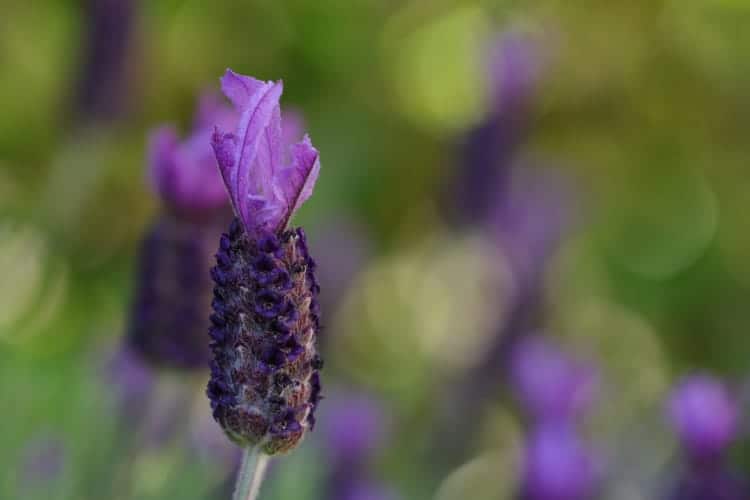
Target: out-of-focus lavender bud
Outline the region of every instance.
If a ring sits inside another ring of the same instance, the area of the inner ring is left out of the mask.
[[[155,377],[150,367],[146,365],[142,357],[135,352],[127,342],[117,348],[107,361],[104,367],[104,379],[114,387],[116,409],[117,413],[123,415],[127,421],[138,421],[147,407],[146,403],[150,394],[154,387]]]
[[[218,211],[223,211],[228,208],[229,200],[210,144],[214,124],[224,126],[237,120],[236,114],[228,107],[217,102],[214,94],[208,93],[200,99],[195,121],[195,128],[184,141],[180,141],[176,132],[171,126],[162,126],[151,133],[149,149],[149,172],[153,186],[168,210],[186,219],[200,221],[213,216]]]
[[[520,146],[525,142],[528,132],[529,110],[540,72],[540,65],[537,45],[526,36],[516,33],[510,33],[500,37],[490,45],[487,64],[489,76],[491,108],[485,121],[467,134],[461,153],[463,167],[451,184],[454,210],[450,217],[460,223],[482,223],[490,216],[496,199],[507,191],[510,180],[510,169]]]
[[[593,498],[599,484],[602,470],[594,453],[588,449],[571,427],[564,425],[542,425],[533,430],[526,443],[525,447],[521,498],[525,500],[582,500]]]
[[[326,449],[331,453],[331,462],[337,467],[343,466],[350,471],[363,467],[384,445],[388,431],[384,412],[380,402],[373,397],[363,393],[336,393],[327,405],[326,422],[323,433],[326,444]]]
[[[317,258],[320,270],[318,277],[322,289],[320,297],[321,307],[327,311],[334,311],[359,271],[364,268],[372,253],[371,242],[365,229],[354,221],[349,219],[338,218],[318,229],[317,236],[310,244]]]
[[[548,169],[532,168],[524,166],[514,170],[508,189],[504,194],[499,194],[493,207],[489,223],[491,233],[509,260],[518,284],[519,294],[524,295],[531,293],[540,286],[539,282],[550,258],[558,248],[564,233],[570,227],[574,209],[571,202],[573,198],[569,182],[558,173]]]
[[[181,369],[202,369],[208,366],[210,355],[205,336],[209,323],[206,317],[210,309],[212,286],[209,271],[216,241],[230,219],[229,200],[210,145],[212,123],[228,123],[237,117],[229,107],[217,103],[216,95],[206,94],[200,99],[193,132],[181,143],[173,129],[163,126],[152,133],[149,155],[149,172],[155,190],[163,203],[164,210],[142,241],[137,267],[136,289],[129,323],[128,342],[132,349],[153,363]]]
[[[220,238],[217,263],[210,273],[215,283],[211,333],[213,357],[210,381],[207,390],[214,416],[230,439],[242,446],[259,446],[267,455],[288,451],[299,443],[306,431],[315,425],[314,412],[320,398],[319,369],[323,366],[315,345],[319,328],[318,283],[314,273],[315,263],[309,253],[304,230],[287,228],[290,218],[311,195],[320,170],[319,155],[307,136],[292,147],[290,164],[284,162],[280,108],[281,82],[263,82],[228,70],[222,79],[222,90],[239,111],[240,120],[233,132],[224,132],[217,126],[211,140],[236,216],[227,233]]]
[[[346,487],[330,498],[332,500],[397,500],[399,497],[396,492],[382,484],[372,481],[365,481],[364,480],[354,482]]]
[[[182,369],[203,369],[208,366],[210,354],[205,334],[210,322],[206,319],[212,298],[212,284],[209,272],[213,250],[227,218],[224,214],[219,214],[213,219],[197,224],[168,213],[162,215],[154,224],[142,242],[137,265],[136,288],[129,323],[127,340],[131,348],[153,364]]]
[[[67,452],[65,444],[60,437],[52,435],[40,435],[28,442],[24,448],[20,462],[19,473],[19,486],[21,491],[25,492],[52,484],[62,475],[67,459]]]
[[[491,101],[496,112],[503,113],[520,111],[527,107],[536,90],[544,66],[538,42],[528,35],[518,32],[508,32],[499,36],[490,43],[488,49],[488,72],[491,94]]]
[[[596,396],[598,388],[597,374],[593,368],[568,356],[550,341],[540,336],[527,336],[516,344],[511,355],[510,372],[510,380],[517,397],[527,412],[538,421],[561,422],[571,422],[588,409]]]
[[[87,0],[84,5],[87,35],[84,43],[85,51],[84,60],[77,92],[78,114],[88,118],[109,119],[114,118],[124,110],[126,105],[126,94],[129,83],[127,67],[128,53],[135,31],[137,0]]]
[[[698,469],[690,468],[686,469],[678,484],[667,497],[670,500],[747,500],[750,496],[750,488],[740,477],[727,471],[722,467],[710,467]]]
[[[682,380],[673,391],[668,403],[668,416],[684,448],[692,460],[700,462],[713,462],[722,455],[737,436],[739,419],[738,403],[725,385],[719,380],[707,375],[693,375]]]
[[[350,464],[355,463],[360,464],[371,457],[382,445],[385,439],[386,430],[385,419],[381,406],[374,398],[363,394],[336,394],[328,400],[325,424],[323,430],[326,442],[326,448],[331,452],[333,460]]]

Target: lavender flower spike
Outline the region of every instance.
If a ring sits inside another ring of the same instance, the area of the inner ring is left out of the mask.
[[[319,369],[323,366],[314,346],[319,328],[318,283],[314,275],[315,263],[309,254],[304,231],[300,228],[288,229],[287,224],[294,213],[311,195],[320,167],[318,153],[307,137],[292,147],[290,163],[285,166],[279,101],[282,90],[281,82],[264,82],[228,71],[221,80],[223,92],[239,111],[239,122],[231,133],[216,127],[212,141],[216,158],[236,215],[227,233],[221,237],[214,267],[211,272],[215,284],[210,333],[213,359],[207,393],[211,402],[214,417],[231,440],[247,448],[258,446],[268,455],[292,450],[315,424],[314,413],[320,397]]]

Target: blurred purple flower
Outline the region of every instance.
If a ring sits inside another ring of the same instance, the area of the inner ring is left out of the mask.
[[[370,396],[363,394],[353,394],[339,393],[328,397],[325,411],[325,415],[322,433],[326,441],[325,446],[331,453],[333,463],[340,463],[351,466],[367,461],[382,447],[386,439],[387,429],[384,412],[380,403]]]
[[[193,130],[187,139],[180,141],[174,128],[170,126],[163,126],[151,132],[148,157],[150,174],[155,190],[170,209],[178,213],[202,218],[208,213],[224,208],[228,208],[229,200],[210,143],[214,124],[226,125],[232,123],[236,118],[236,114],[228,107],[220,103],[214,93],[207,93],[200,99]]]
[[[451,183],[451,193],[454,209],[450,217],[458,223],[480,224],[490,217],[496,199],[501,198],[508,188],[511,167],[520,148],[527,139],[531,104],[540,70],[540,63],[536,45],[528,38],[515,32],[500,37],[492,44],[488,54],[488,69],[492,107],[485,121],[468,133],[461,148],[462,167]]]
[[[327,462],[330,467],[326,481],[326,493],[325,498],[333,500],[384,500],[397,498],[394,493],[379,482],[370,480],[370,467],[378,452],[386,446],[388,430],[385,411],[381,402],[370,395],[351,391],[335,391],[328,399],[321,420],[323,424],[321,436],[324,441],[323,446],[330,456]]]
[[[19,481],[20,489],[24,491],[53,483],[61,476],[68,458],[67,449],[62,439],[56,435],[41,434],[30,440],[23,449],[19,470]]]
[[[595,398],[598,388],[597,374],[592,367],[569,357],[550,341],[540,336],[527,336],[519,341],[511,353],[510,372],[510,381],[517,396],[526,411],[535,419],[553,422],[571,422],[588,409]]]
[[[558,249],[565,233],[570,228],[574,211],[572,189],[566,179],[556,171],[525,166],[514,170],[507,191],[503,194],[499,194],[493,206],[489,222],[490,234],[508,258],[517,283],[518,295],[532,294],[541,286],[540,282],[547,264],[552,256]],[[524,296],[518,300],[527,300]]]
[[[738,403],[725,385],[719,380],[707,375],[693,375],[682,380],[673,391],[668,403],[668,416],[683,446],[692,460],[703,462],[713,462],[722,455],[737,436],[739,420],[739,412]]]
[[[488,72],[493,108],[499,113],[516,112],[525,110],[536,91],[544,66],[539,43],[527,34],[512,31],[501,34],[489,44],[487,56],[488,64]]]
[[[115,402],[117,406],[117,413],[123,416],[126,421],[138,421],[145,411],[149,396],[154,387],[155,377],[152,371],[138,354],[131,349],[126,342],[119,346],[104,366],[104,380],[114,388]]]
[[[135,33],[135,25],[138,0],[86,0],[85,5],[86,40],[83,45],[85,50],[82,69],[77,91],[78,114],[84,117],[109,119],[115,117],[125,109],[130,73],[127,67],[129,50]]]
[[[697,469],[689,468],[683,472],[680,480],[669,496],[669,500],[747,500],[750,496],[750,490],[745,482],[738,476],[726,471],[723,467],[710,467]]]
[[[330,497],[330,500],[396,500],[400,497],[392,489],[378,482],[361,480],[355,481],[343,488],[334,495]]]
[[[326,311],[334,311],[344,296],[357,273],[364,269],[366,263],[372,255],[372,243],[365,228],[351,219],[339,217],[316,230],[316,238],[310,242],[312,253],[317,256],[318,268],[318,276],[321,286],[320,300],[322,309]]]
[[[220,212],[212,218],[199,221],[182,219],[171,213],[164,214],[156,220],[142,241],[138,256],[136,283],[127,334],[128,342],[133,351],[154,365],[189,370],[207,370],[210,357],[208,342],[209,314],[213,288],[209,272],[216,241],[229,218],[227,213]]]
[[[596,455],[587,448],[572,428],[564,425],[543,425],[534,429],[528,438],[525,447],[522,486],[522,499],[527,500],[584,500],[594,496],[602,474],[601,466]]]

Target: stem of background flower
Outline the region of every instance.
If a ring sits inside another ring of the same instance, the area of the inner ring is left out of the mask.
[[[242,461],[237,477],[233,500],[256,500],[264,477],[266,468],[269,460],[269,456],[260,451],[259,447],[249,447],[244,449]]]

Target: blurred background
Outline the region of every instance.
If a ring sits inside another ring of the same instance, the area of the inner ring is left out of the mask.
[[[214,235],[203,222],[181,220],[150,179],[149,133],[167,122],[183,141],[200,133],[201,100],[219,92],[218,78],[227,67],[261,79],[284,79],[283,111],[300,119],[321,154],[322,170],[314,195],[293,221],[309,234],[322,288],[324,396],[315,430],[298,450],[273,462],[261,499],[403,500],[750,498],[744,479],[750,463],[746,437],[750,366],[750,248],[749,101],[750,2],[730,0],[599,2],[432,1],[165,1],[107,0],[26,2],[1,0],[0,22],[0,395],[5,416],[0,431],[0,499],[230,499],[238,454],[211,418],[205,391],[207,365],[167,359],[183,345],[179,336],[152,350],[136,333],[151,245],[173,245],[156,263],[159,279],[189,289],[167,269],[198,238],[162,229],[176,226]],[[210,283],[202,285],[218,241],[212,235],[199,249],[189,277],[191,296],[210,296]],[[208,343],[208,303],[189,327],[163,322],[166,338],[196,328]]]

